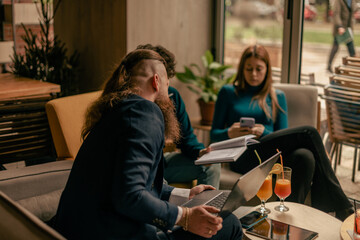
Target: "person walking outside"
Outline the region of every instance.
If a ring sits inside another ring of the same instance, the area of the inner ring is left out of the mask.
[[[331,73],[333,72],[332,67],[332,63],[335,56],[339,48],[340,40],[338,40],[342,37],[338,37],[348,33],[346,32],[350,30],[352,32],[354,24],[354,19],[353,14],[357,8],[355,0],[334,0],[333,5],[333,34],[334,38],[333,43],[328,62],[327,70]],[[353,36],[347,40],[345,40],[346,45],[350,56],[355,56],[355,50]]]

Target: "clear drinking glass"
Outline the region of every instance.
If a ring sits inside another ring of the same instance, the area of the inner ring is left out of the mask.
[[[286,212],[290,209],[284,205],[284,201],[291,193],[291,177],[292,169],[288,167],[284,167],[282,172],[278,174],[276,174],[276,182],[274,191],[276,195],[280,198],[280,205],[275,207],[275,210],[282,212]]]
[[[360,240],[360,209],[357,209],[354,214],[355,215],[354,224],[354,229],[353,236],[354,240]]]
[[[260,188],[257,193],[257,197],[259,198],[261,202],[261,206],[256,210],[258,211],[263,215],[268,214],[271,212],[270,209],[269,209],[265,207],[265,203],[272,195],[272,174],[269,174],[264,181],[264,182]]]

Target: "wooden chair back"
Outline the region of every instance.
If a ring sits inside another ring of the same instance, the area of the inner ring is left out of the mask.
[[[356,91],[352,91],[351,89],[337,86],[327,85],[324,90],[325,96],[324,96],[326,105],[328,128],[331,141],[336,143],[341,142],[355,144],[360,144],[360,90]]]
[[[345,58],[344,56],[342,60],[343,64],[344,65],[348,66],[359,67],[360,69],[360,57],[354,57],[346,56]]]
[[[333,75],[331,76],[330,77],[330,84],[345,87],[347,88],[360,89],[360,78],[343,75]]]
[[[360,77],[360,68],[353,67],[349,66],[337,66],[339,67],[335,67],[335,74],[346,76],[359,77]]]

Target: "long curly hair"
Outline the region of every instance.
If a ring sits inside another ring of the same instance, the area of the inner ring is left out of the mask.
[[[233,83],[238,94],[241,92],[246,92],[249,87],[248,83],[246,82],[244,73],[245,65],[246,60],[251,57],[254,57],[261,60],[265,63],[267,70],[265,75],[265,79],[261,85],[261,88],[257,94],[253,97],[252,101],[258,100],[260,106],[263,110],[266,116],[270,119],[272,119],[275,123],[277,114],[279,110],[283,111],[280,106],[276,95],[275,90],[272,85],[272,74],[270,58],[268,53],[264,46],[260,45],[251,45],[245,49],[240,59],[240,63],[239,64],[236,78]],[[271,114],[269,108],[266,103],[266,97],[270,94],[272,109]]]
[[[161,62],[166,66],[166,62],[159,54],[154,51],[145,49],[138,49],[140,50],[135,50],[126,55],[122,60],[111,76],[105,84],[104,89],[101,96],[88,108],[85,117],[85,121],[83,126],[81,135],[84,140],[88,134],[99,121],[103,115],[110,111],[116,104],[125,99],[130,95],[135,94],[139,94],[140,90],[137,85],[136,82],[131,80],[132,70],[140,61],[145,60],[157,60]]]

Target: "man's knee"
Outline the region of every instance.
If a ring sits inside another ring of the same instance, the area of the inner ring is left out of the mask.
[[[220,176],[221,170],[221,165],[219,164],[213,164],[209,167],[205,167],[205,172],[206,172],[208,176]]]

